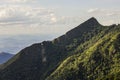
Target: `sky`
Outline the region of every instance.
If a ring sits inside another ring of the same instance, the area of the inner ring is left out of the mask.
[[[101,24],[106,25],[116,24],[120,23],[120,4],[119,6],[120,0],[0,0],[0,52],[7,52],[12,53],[14,54],[18,52],[22,49],[34,43],[38,43],[43,41],[46,40],[51,40],[61,35],[66,33],[66,32],[80,24],[85,21],[91,17],[95,17]]]

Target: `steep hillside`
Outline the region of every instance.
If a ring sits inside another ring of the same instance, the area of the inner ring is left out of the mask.
[[[64,60],[62,64],[45,80],[120,80],[120,33],[115,31],[113,31],[97,41],[97,42],[87,49],[82,53],[68,57],[66,60]]]
[[[4,63],[10,59],[10,58],[14,56],[15,55],[9,54],[11,53],[1,52],[0,55],[0,64]]]
[[[57,38],[52,41],[45,41],[41,43],[34,44],[20,51],[20,52],[7,62],[1,65],[0,68],[0,80],[46,80],[44,79],[51,80],[61,80],[66,79],[64,80],[82,79],[80,78],[74,78],[74,76],[82,75],[83,77],[83,79],[88,79],[87,76],[92,76],[94,75],[90,73],[91,71],[91,67],[93,67],[89,63],[93,59],[89,60],[89,56],[94,54],[95,55],[99,57],[96,57],[101,59],[99,60],[103,60],[101,56],[97,55],[93,51],[97,51],[96,47],[101,47],[95,44],[102,44],[104,43],[99,40],[105,41],[107,38],[104,36],[110,35],[111,37],[108,37],[110,38],[118,33],[120,30],[120,26],[115,25],[107,26],[101,26],[95,18],[90,18],[90,19],[86,21],[80,25],[73,29],[69,31],[64,35]],[[68,65],[74,62],[78,62],[74,68],[72,68],[74,66],[70,66]],[[65,68],[69,66],[71,69],[72,67],[71,71],[69,71]],[[82,70],[80,71],[78,67],[78,64],[80,64]],[[87,53],[87,50],[88,52],[90,48],[93,52]],[[99,78],[96,73],[96,75],[94,78]],[[82,60],[80,61],[76,59],[79,58]],[[66,72],[62,74],[63,71],[67,71],[68,72]],[[108,77],[111,75],[115,75],[113,74],[109,74]],[[105,40],[101,40],[104,38],[105,37]],[[64,66],[61,68],[62,65],[66,65]],[[108,78],[106,77],[105,77],[101,75],[104,78]],[[111,35],[110,34],[114,33],[115,34]],[[81,61],[84,61],[84,62],[81,63]],[[84,71],[88,71],[89,72],[84,72]],[[91,80],[93,77],[90,77]],[[73,73],[74,75],[72,78]],[[89,64],[88,65],[88,66],[85,65]],[[95,68],[94,65],[93,68]],[[76,75],[75,73],[73,72],[76,72]],[[79,71],[79,74],[77,74],[78,73]]]

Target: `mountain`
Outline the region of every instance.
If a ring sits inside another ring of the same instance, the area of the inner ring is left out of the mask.
[[[13,57],[13,54],[8,53],[4,52],[1,52],[0,55],[0,64],[4,63],[9,60],[9,59]]]
[[[84,53],[78,53],[80,54],[73,55],[69,57],[61,63],[59,67],[45,80],[120,80],[120,32],[113,32],[111,33],[110,33],[100,39],[90,47],[83,52]]]
[[[41,43],[37,43],[30,46],[22,50],[12,58],[8,61],[0,66],[0,80],[102,80],[100,79],[106,80],[110,79],[111,80],[115,79],[118,80],[120,79],[119,75],[120,73],[120,55],[119,42],[120,36],[119,38],[120,32],[120,25],[103,26],[93,17],[88,20],[73,29],[69,31],[65,34],[57,38],[52,41],[45,41]]]

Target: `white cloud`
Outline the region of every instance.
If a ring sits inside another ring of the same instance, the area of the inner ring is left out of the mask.
[[[91,13],[99,11],[99,9],[97,8],[92,8],[94,9],[90,9],[89,8],[88,13]]]
[[[89,14],[99,14],[97,15],[103,14],[104,16],[108,15],[106,16],[110,16],[114,15],[112,16],[120,15],[120,10],[112,9],[102,9],[96,8],[92,8],[87,11]]]
[[[69,16],[67,17],[57,16],[54,9],[50,9],[38,7],[23,6],[17,5],[11,5],[7,6],[0,6],[0,35],[16,35],[23,34],[21,35],[28,34],[53,34],[64,33],[72,28],[69,27],[75,27],[74,24],[76,24],[76,27],[80,22],[80,17],[76,16],[77,17],[73,16],[74,17]],[[67,27],[64,26],[68,25],[67,26]],[[46,31],[48,32],[45,32]]]
[[[52,29],[54,29],[52,28],[57,29],[57,27],[53,27],[56,22],[57,21],[57,17],[56,17],[54,12],[53,9],[49,9],[37,7],[36,9],[36,7],[20,6],[10,5],[12,6],[0,6],[0,13],[1,11],[0,16],[0,35],[16,35],[23,34],[21,35],[28,34],[48,34],[53,33],[53,31],[51,30],[50,30],[50,26]],[[56,33],[56,31],[54,31],[54,33]],[[47,32],[44,31],[48,30],[47,31]],[[54,25],[52,26],[49,25]],[[57,33],[59,33],[58,31]]]
[[[36,0],[5,0],[2,2],[13,3],[27,3],[28,2],[29,3],[38,1]]]
[[[0,6],[0,35],[21,34],[51,34],[64,33],[72,28],[77,26],[78,25],[82,22],[83,22],[87,19],[93,16],[99,19],[104,24],[112,24],[113,22],[107,20],[114,20],[115,23],[118,23],[117,18],[115,20],[116,15],[120,16],[119,11],[111,10],[112,11],[108,10],[95,8],[96,9],[90,9],[87,11],[88,15],[87,17],[82,17],[82,18],[78,16],[57,16],[55,11],[54,9],[50,9],[38,7],[23,6],[17,5],[10,5],[8,6]],[[25,31],[25,32],[22,31],[26,30]],[[111,18],[108,18],[109,17]],[[48,32],[45,32],[46,31]]]
[[[17,2],[24,2],[35,1],[33,0],[12,0],[10,1]]]
[[[51,19],[53,22],[57,22],[57,21],[56,17],[52,17]]]
[[[23,34],[21,35],[28,34],[47,34],[45,35],[50,34],[56,34],[64,32],[68,29],[63,27],[65,26],[60,26],[60,27],[58,26],[64,24],[69,24],[69,22],[65,23],[62,23],[63,20],[65,22],[71,18],[65,18],[65,19],[57,17],[52,9],[38,8],[25,7],[17,6],[3,6],[1,7],[0,8],[0,35],[18,35]]]
[[[105,25],[117,24],[120,23],[120,19],[119,21],[120,15],[120,10],[114,9],[104,9],[96,8],[92,8],[87,11],[88,14],[87,15],[89,16],[93,16],[99,19],[100,22]]]
[[[1,11],[0,16],[0,24],[5,24],[5,25],[9,24],[7,25],[12,24],[30,24],[39,23],[44,24],[51,23],[51,22],[56,20],[56,19],[52,10],[53,9],[38,8],[29,7],[15,6],[1,6],[0,9],[0,13]]]

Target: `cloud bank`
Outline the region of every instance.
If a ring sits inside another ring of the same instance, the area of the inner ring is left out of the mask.
[[[89,8],[87,12],[89,16],[94,16],[100,19],[101,23],[107,25],[115,24],[119,24],[120,22],[120,10],[118,9],[105,9],[95,8],[91,8],[90,10]]]
[[[31,3],[39,1],[37,0],[5,0],[1,2],[12,3]]]

